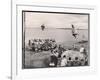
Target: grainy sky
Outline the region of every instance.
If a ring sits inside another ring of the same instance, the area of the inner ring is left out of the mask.
[[[39,28],[43,23],[46,27],[47,28],[71,28],[71,24],[73,24],[76,28],[81,29],[88,29],[88,15],[73,14],[63,14],[49,13],[45,13],[31,12],[25,12],[25,24],[26,26],[24,27]]]

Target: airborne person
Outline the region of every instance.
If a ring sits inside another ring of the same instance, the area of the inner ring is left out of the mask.
[[[76,38],[78,34],[77,33],[73,24],[72,25],[72,35]]]
[[[45,28],[44,24],[42,24],[41,27],[42,30],[46,29]]]

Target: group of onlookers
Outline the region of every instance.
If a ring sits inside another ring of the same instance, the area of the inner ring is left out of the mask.
[[[57,47],[56,41],[53,39],[32,39],[34,40],[29,40],[28,44],[31,50],[36,51],[34,52],[45,51],[52,50]]]
[[[85,46],[81,46],[79,51],[76,51],[76,52],[73,50],[68,50],[63,46],[59,44],[59,46],[54,39],[32,39],[34,40],[29,40],[28,44],[31,50],[35,52],[46,51],[50,51],[51,53],[49,66],[51,67],[55,67],[59,66],[63,67],[64,66],[77,66],[81,65],[79,66],[84,65],[88,65],[85,63],[89,63],[88,62],[87,56],[88,56],[85,48],[83,47]],[[73,53],[75,54],[72,54]]]
[[[80,51],[68,50],[63,50],[61,54],[57,51],[53,51],[51,55],[51,58],[50,67],[62,66],[60,67],[69,66],[81,66],[88,65],[88,56],[85,48],[83,47],[85,46],[81,46]],[[59,61],[60,58],[60,63]]]

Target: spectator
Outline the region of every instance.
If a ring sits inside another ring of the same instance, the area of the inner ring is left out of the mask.
[[[83,45],[82,45],[80,49],[80,53],[81,53],[85,55],[87,55],[86,52],[86,50]]]
[[[52,67],[57,67],[58,60],[56,56],[53,54],[51,56],[51,60],[49,66]]]
[[[67,65],[67,60],[65,55],[64,55],[61,61],[61,67],[63,67]]]

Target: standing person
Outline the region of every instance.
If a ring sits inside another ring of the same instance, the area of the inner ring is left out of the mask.
[[[49,66],[52,67],[57,67],[58,59],[56,54],[54,53],[52,53],[51,56],[51,60]]]
[[[38,52],[38,40],[36,40],[35,43],[35,52]]]
[[[58,50],[59,56],[58,57],[60,58],[63,52],[66,51],[62,45],[60,45],[58,46]]]
[[[29,47],[31,44],[31,40],[29,40],[28,43]]]
[[[80,53],[81,53],[85,55],[87,55],[86,52],[86,50],[83,45],[82,45],[80,49]]]
[[[85,64],[88,64],[88,55],[86,50],[83,45],[82,45],[80,49],[80,53],[84,55],[85,61]],[[82,58],[83,61],[82,62],[84,61]]]

